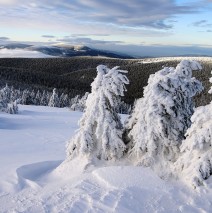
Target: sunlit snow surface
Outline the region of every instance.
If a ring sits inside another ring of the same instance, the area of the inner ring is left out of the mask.
[[[202,62],[210,62],[212,61],[212,57],[206,57],[196,56],[198,57],[192,56],[194,57],[190,56],[191,57],[187,56],[182,56],[184,57],[164,57],[152,58],[148,58],[140,59],[138,63],[145,64],[157,63],[164,62],[175,61],[179,61],[179,62],[183,60],[192,60],[197,61],[201,63]]]
[[[65,144],[77,128],[77,122],[82,114],[78,112],[72,112],[67,109],[63,109],[35,106],[19,106],[19,115],[13,115],[0,113],[0,208],[0,212],[23,212],[27,213],[62,212],[118,212],[122,213],[133,212],[143,213],[148,212],[152,213],[157,212],[189,212],[193,213],[198,212],[211,212],[212,206],[212,180],[209,180],[207,186],[201,187],[197,190],[186,187],[183,183],[175,181],[162,180],[148,168],[130,166],[124,162],[116,162],[105,164],[102,162],[90,162],[85,158],[78,158],[72,161],[61,163],[65,158]]]

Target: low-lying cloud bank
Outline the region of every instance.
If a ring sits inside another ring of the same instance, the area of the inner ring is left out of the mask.
[[[4,49],[0,49],[0,58],[47,58],[52,57],[54,56],[47,55],[43,53],[36,51],[25,50],[19,49],[10,49],[2,48]]]

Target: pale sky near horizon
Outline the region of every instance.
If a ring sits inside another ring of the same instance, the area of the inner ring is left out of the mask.
[[[65,43],[86,45],[91,47],[123,52],[130,54],[143,56],[154,55],[178,55],[189,54],[212,55],[212,0],[156,0],[158,1],[150,0],[33,0],[0,0],[0,43],[9,43],[14,41],[23,42],[35,42],[49,44],[61,42]]]

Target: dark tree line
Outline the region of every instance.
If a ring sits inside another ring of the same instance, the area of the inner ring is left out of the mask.
[[[74,57],[72,58],[62,58],[28,59],[18,58],[20,59],[0,59],[0,86],[3,87],[7,83],[23,90],[27,88],[31,90],[45,90],[51,93],[54,88],[57,88],[59,94],[68,94],[70,100],[78,95],[83,96],[86,92],[90,92],[90,85],[96,75],[96,66],[103,63],[109,67],[118,66],[123,70],[128,70],[128,77],[131,83],[127,87],[127,91],[123,101],[132,105],[135,99],[137,99],[143,96],[143,89],[147,84],[148,79],[150,75],[161,69],[165,66],[176,66],[178,62],[173,60],[171,61],[143,64],[136,60],[102,58],[88,57]],[[211,97],[207,93],[209,86],[208,80],[212,67],[212,62],[201,62],[203,69],[202,71],[194,71],[194,76],[203,83],[205,90],[199,95],[195,99],[197,106],[211,102]]]
[[[54,107],[59,107],[61,108],[66,107],[70,107],[71,110],[78,111],[84,111],[86,105],[86,101],[89,94],[87,91],[83,96],[77,95],[73,98],[70,99],[68,95],[63,93],[58,93],[58,91],[55,87],[52,92],[46,91],[47,90],[25,89],[23,90],[19,89],[15,89],[12,85],[11,87],[6,84],[1,90],[0,88],[0,111],[6,112],[12,114],[17,114],[18,112],[18,105],[16,104],[31,105],[47,106]],[[131,106],[122,101],[119,101],[116,106],[116,112],[118,113],[127,114],[131,111]]]

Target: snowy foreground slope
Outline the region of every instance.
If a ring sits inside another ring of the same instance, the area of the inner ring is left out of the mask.
[[[69,167],[63,165],[58,167],[65,158],[65,144],[77,128],[77,122],[82,114],[77,112],[72,112],[67,109],[62,109],[37,106],[20,106],[18,115],[0,113],[0,212],[23,212],[27,213],[58,212],[122,212],[136,212],[140,213],[151,212],[189,212],[193,213],[198,212],[212,212],[212,179],[207,180],[208,185],[195,190],[187,187],[184,183],[177,181],[162,180],[148,168],[139,167],[135,167],[126,162],[117,162],[112,165],[107,165],[100,162],[95,165],[87,164],[87,159],[76,159],[70,163]]]

